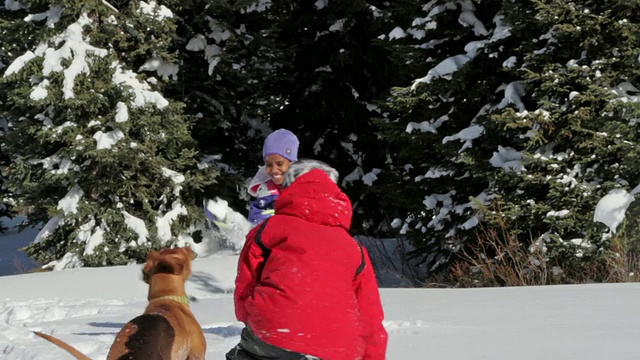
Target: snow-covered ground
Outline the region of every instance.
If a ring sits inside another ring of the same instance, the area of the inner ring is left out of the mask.
[[[381,295],[386,316],[385,325],[389,333],[388,360],[425,359],[471,360],[475,359],[510,360],[572,359],[589,360],[613,359],[617,360],[636,359],[640,357],[640,347],[636,342],[640,335],[640,283],[624,284],[601,284],[512,288],[444,289],[390,288],[409,284],[413,276],[406,271],[410,267],[398,252],[402,243],[362,238],[362,242],[369,248],[384,286]],[[82,268],[4,276],[0,277],[0,359],[42,360],[71,358],[66,352],[32,334],[31,329],[54,335],[75,346],[93,359],[104,359],[115,336],[124,323],[142,313],[146,305],[147,285],[141,280],[141,264],[106,268]],[[233,250],[221,250],[211,253],[200,247],[203,252],[193,263],[193,275],[187,284],[187,292],[193,299],[191,306],[204,331],[208,344],[207,359],[224,359],[224,354],[238,342],[242,324],[235,320],[232,294],[238,256]],[[0,236],[0,276],[18,272],[12,259],[17,258],[27,269],[34,266],[18,248],[24,246],[38,234],[37,229],[18,233],[12,230]]]
[[[640,334],[640,284],[604,284],[594,285],[468,289],[380,289],[386,314],[386,327],[390,333],[388,359],[466,359],[586,359],[637,359],[640,355],[640,347],[636,342]],[[63,338],[94,359],[104,359],[116,333],[125,322],[141,313],[146,305],[147,286],[142,282],[140,264],[108,268],[86,268],[0,277],[0,359],[70,359],[66,352],[31,334],[30,330],[38,330]],[[194,297],[192,308],[204,330],[208,344],[207,359],[223,359],[225,352],[238,342],[241,325],[234,318],[232,292],[237,255],[225,251],[195,260],[193,277],[187,284],[187,292]]]

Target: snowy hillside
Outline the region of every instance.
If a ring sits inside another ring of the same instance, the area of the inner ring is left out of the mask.
[[[640,334],[638,299],[640,295],[640,284],[620,284],[483,289],[380,289],[386,316],[385,325],[390,334],[388,360],[418,359],[493,359],[532,359],[620,360],[637,358],[639,350],[635,342]],[[61,360],[70,358],[65,352],[31,334],[29,330],[39,330],[59,337],[69,342],[94,359],[104,359],[116,333],[125,322],[141,313],[146,305],[146,285],[141,281],[140,265],[105,268],[88,268],[0,277],[0,358],[10,360]],[[230,252],[195,259],[193,277],[187,284],[187,293],[195,298],[191,307],[204,330],[208,344],[207,359],[220,359],[239,339],[241,324],[235,320],[231,295],[237,257]]]

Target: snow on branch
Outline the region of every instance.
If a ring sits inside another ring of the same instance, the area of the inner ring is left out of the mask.
[[[419,83],[430,83],[433,79],[440,78],[450,78],[450,76],[461,68],[468,62],[476,57],[478,50],[490,43],[498,41],[510,36],[510,27],[504,23],[504,16],[499,14],[493,17],[493,21],[496,25],[490,38],[471,42],[466,45],[464,49],[466,53],[455,55],[443,60],[427,72],[427,76],[414,80],[411,90],[415,90]],[[475,17],[473,4],[469,1],[460,2],[464,11],[460,14],[459,21],[461,24],[473,27],[476,35],[488,36],[490,34],[479,20]],[[432,15],[431,13],[424,19],[416,19],[413,24],[414,26],[430,20]],[[444,11],[444,9],[437,9],[433,8],[432,12]]]
[[[77,21],[67,27],[63,33],[53,37],[50,41],[56,46],[63,44],[60,48],[56,49],[47,46],[47,43],[41,43],[34,52],[28,51],[14,60],[9,66],[5,72],[5,77],[19,72],[28,62],[39,56],[44,57],[42,74],[46,77],[52,73],[62,71],[64,75],[63,86],[64,99],[74,98],[73,89],[76,77],[82,73],[89,73],[90,69],[88,63],[90,55],[101,57],[107,56],[107,50],[94,47],[83,38],[83,27],[92,23],[86,13],[82,13]],[[34,85],[33,93],[30,95],[32,99],[40,99],[47,95],[46,89],[49,83],[39,84]],[[56,17],[52,14],[58,12],[52,8],[47,17],[50,21]],[[63,61],[71,59],[70,65],[66,68],[63,67]]]
[[[59,20],[64,8],[60,6],[52,6],[48,11],[41,13],[35,14],[31,14],[23,19],[27,22],[38,22],[42,21],[46,19],[45,25],[52,29]]]
[[[146,15],[151,18],[159,20],[163,20],[167,18],[172,18],[173,14],[170,9],[169,9],[163,5],[159,5],[153,0],[149,2],[140,1],[139,5],[140,7],[140,13]]]
[[[147,105],[155,105],[158,109],[162,109],[169,105],[169,102],[161,94],[156,91],[151,91],[149,84],[145,82],[141,82],[133,71],[122,69],[122,65],[116,62],[111,66],[116,69],[111,80],[117,85],[119,85],[133,93],[134,97],[134,105],[137,107],[143,107]]]
[[[428,71],[427,75],[414,81],[414,83],[412,86],[412,90],[416,90],[415,89],[419,83],[430,83],[433,79],[447,76],[452,74],[460,69],[466,63],[471,60],[471,57],[462,54],[450,57],[444,60],[437,65],[435,67]]]
[[[614,189],[598,201],[594,213],[593,222],[600,222],[608,226],[612,233],[615,233],[618,225],[622,223],[625,217],[626,210],[635,199],[633,195],[622,189]]]
[[[502,109],[511,104],[515,105],[519,112],[523,112],[526,110],[521,98],[523,96],[526,94],[523,83],[522,81],[514,81],[507,85],[504,91],[504,98],[497,106],[498,109]]]
[[[484,132],[484,127],[479,125],[473,125],[469,127],[462,130],[456,134],[451,136],[447,136],[443,138],[442,143],[444,144],[451,141],[458,140],[464,143],[462,147],[458,152],[462,152],[466,149],[472,147],[472,141],[477,138],[481,136]]]

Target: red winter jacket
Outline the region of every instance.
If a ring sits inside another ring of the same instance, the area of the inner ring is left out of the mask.
[[[313,170],[297,178],[278,198],[275,204],[276,214],[269,219],[261,234],[261,241],[270,251],[267,258],[256,240],[260,225],[249,233],[240,256],[234,296],[237,318],[248,326],[262,340],[270,344],[293,351],[318,357],[323,360],[385,359],[387,334],[382,324],[383,314],[376,278],[367,252],[348,233],[352,215],[352,205],[348,198],[322,170]],[[364,260],[364,270],[355,275]]]

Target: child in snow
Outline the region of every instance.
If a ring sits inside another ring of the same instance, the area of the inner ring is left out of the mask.
[[[283,181],[291,163],[297,160],[299,141],[297,137],[290,131],[285,129],[279,129],[268,135],[264,142],[263,149],[263,154],[264,166],[261,167],[250,183],[248,193],[257,198],[250,203],[249,220],[254,226],[266,219],[270,217],[274,214],[274,203],[280,192]]]
[[[239,344],[226,354],[226,360],[265,359],[385,360],[387,334],[382,324],[383,314],[377,282],[367,251],[355,241],[348,232],[352,218],[352,206],[350,200],[337,186],[337,172],[325,164],[311,160],[301,160],[291,165],[284,180],[282,192],[275,203],[275,215],[253,228],[248,235],[240,256],[234,296],[236,317],[245,324]]]

